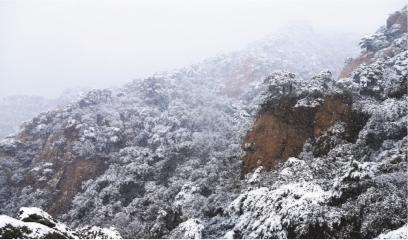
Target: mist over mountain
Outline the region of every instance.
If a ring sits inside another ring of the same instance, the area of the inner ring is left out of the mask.
[[[53,109],[67,105],[71,102],[76,100],[82,96],[87,90],[84,88],[76,88],[74,89],[69,89],[63,92],[63,94],[57,98],[52,99],[39,96],[20,95],[16,95],[4,97],[0,100],[0,108],[2,111],[0,118],[0,138],[3,138],[11,134],[18,132],[20,126],[23,122],[31,120],[35,116],[42,112],[48,111]]]
[[[358,54],[358,42],[361,37],[357,34],[343,33],[328,33],[314,30],[310,25],[298,23],[288,25],[270,36],[252,43],[242,49],[227,53],[221,54],[185,68],[185,71],[197,71],[195,78],[205,81],[220,81],[212,87],[222,87],[225,94],[231,96],[243,93],[242,87],[251,83],[263,79],[275,70],[284,69],[297,73],[302,78],[309,78],[322,69],[330,69],[334,75],[338,75],[344,61],[348,58]],[[41,112],[64,106],[75,100],[91,89],[86,87],[66,89],[60,96],[53,98],[25,95],[18,95],[3,97],[0,101],[0,109],[4,110],[0,118],[0,138],[17,132],[22,123],[29,120]],[[183,70],[175,69],[176,73]]]
[[[407,7],[399,11],[392,13],[378,31],[357,41],[358,36],[335,33],[325,34],[303,25],[288,26],[279,33],[252,43],[240,50],[218,55],[188,67],[158,73],[144,79],[137,79],[121,87],[91,90],[77,100],[63,99],[61,104],[37,98],[17,97],[2,103],[16,112],[8,111],[15,120],[2,120],[5,129],[26,116],[37,115],[22,125],[20,130],[0,141],[0,215],[0,238],[322,238],[407,238],[407,77],[408,73],[407,30]],[[17,113],[26,108],[26,115]],[[47,108],[54,109],[37,114]],[[358,41],[362,50],[356,49]]]

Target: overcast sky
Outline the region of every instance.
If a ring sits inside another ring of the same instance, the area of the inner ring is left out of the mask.
[[[64,89],[79,86],[86,86],[97,88],[123,84],[135,78],[144,77],[158,71],[184,66],[225,51],[237,49],[250,42],[270,34],[281,25],[300,21],[310,23],[315,29],[370,34],[383,24],[389,14],[403,7],[405,0],[237,0],[81,0],[26,0],[0,0],[0,97],[15,94],[28,94],[52,97],[59,95]]]

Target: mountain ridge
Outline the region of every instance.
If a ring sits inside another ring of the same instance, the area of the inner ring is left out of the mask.
[[[0,142],[0,183],[8,188],[0,188],[0,202],[4,207],[0,212],[10,215],[22,206],[42,207],[74,228],[90,223],[102,226],[116,226],[124,237],[145,238],[190,238],[194,237],[215,238],[225,237],[244,238],[370,238],[406,225],[406,187],[406,154],[403,150],[407,145],[406,114],[406,92],[402,91],[407,82],[406,28],[396,32],[394,24],[363,40],[363,45],[381,40],[383,44],[374,54],[374,62],[357,66],[348,78],[335,79],[329,71],[323,71],[307,81],[308,71],[300,77],[288,72],[269,73],[273,70],[268,61],[262,66],[268,69],[242,74],[238,68],[237,79],[254,78],[245,81],[247,88],[234,90],[232,95],[222,91],[229,79],[223,71],[229,67],[228,61],[214,73],[219,66],[213,62],[169,73],[158,74],[142,81],[135,81],[119,89],[94,90],[78,101],[61,109],[41,114],[25,125],[21,132]],[[249,160],[245,152],[260,152],[258,145],[273,136],[282,136],[287,140],[278,151],[281,155],[268,152],[256,156],[265,156],[260,162],[258,157]],[[274,117],[262,124],[272,131],[257,131],[257,117],[261,118],[267,113]],[[296,126],[292,133],[274,134],[275,129],[283,130],[282,123]],[[307,132],[301,141],[292,143],[287,139],[299,136],[299,130]],[[388,47],[396,53],[391,57],[380,53]],[[264,82],[256,81],[264,74],[269,74]],[[254,141],[249,137],[243,141],[255,128]],[[277,116],[283,120],[275,124]],[[260,133],[265,135],[256,141]],[[310,130],[310,121],[315,122]],[[407,15],[404,8],[400,13]]]

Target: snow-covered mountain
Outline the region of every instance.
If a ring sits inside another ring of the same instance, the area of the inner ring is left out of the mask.
[[[372,57],[364,65],[354,64],[350,77],[337,80],[345,58],[353,54],[355,50],[338,36],[323,36],[307,29],[288,30],[287,34],[257,42],[238,52],[222,55],[187,68],[158,74],[146,79],[132,82],[119,89],[93,90],[80,100],[60,109],[40,114],[25,124],[20,132],[0,142],[0,186],[0,212],[12,216],[23,206],[38,207],[63,220],[74,230],[89,224],[105,227],[116,227],[122,236],[136,238],[219,238],[223,237],[246,238],[302,237],[311,238],[369,238],[405,226],[407,210],[406,201],[407,132],[406,127],[407,73],[406,28],[396,20],[363,42],[364,54],[371,53]],[[369,41],[376,42],[379,37],[383,42],[380,48],[367,48]],[[406,19],[406,9],[394,14]]]
[[[343,63],[348,57],[357,55],[358,51],[357,43],[360,36],[356,34],[325,33],[317,31],[306,25],[296,24],[291,24],[272,35],[256,42],[250,44],[242,49],[233,52],[225,53],[188,67],[174,70],[176,77],[194,79],[198,81],[207,81],[212,82],[212,88],[219,88],[222,93],[232,97],[239,97],[250,83],[260,81],[267,77],[274,70],[283,69],[297,73],[301,77],[306,79],[311,77],[323,68],[331,70],[337,76]],[[57,98],[51,99],[38,96],[31,96],[19,95],[0,98],[0,108],[3,112],[0,116],[0,139],[18,132],[22,123],[31,119],[40,113],[64,106],[78,99],[91,89],[79,88],[68,89]],[[172,75],[167,72],[161,74]]]
[[[246,91],[251,83],[260,83],[274,71],[279,70],[286,70],[295,73],[300,79],[308,79],[312,77],[323,69],[328,69],[332,72],[334,76],[338,76],[345,60],[358,54],[359,49],[356,43],[360,37],[356,34],[350,33],[331,33],[315,31],[311,27],[299,24],[293,24],[281,29],[278,33],[252,43],[241,50],[225,54],[221,54],[198,64],[192,66],[189,70],[194,72],[194,78],[207,81],[216,81],[221,87],[221,92],[231,97],[235,97],[239,98],[242,93]]]
[[[225,232],[224,237],[245,238],[374,238],[381,234],[380,238],[396,237],[407,238],[406,226],[407,220],[407,119],[407,79],[408,69],[407,34],[407,7],[400,12],[393,13],[387,21],[387,27],[382,28],[372,36],[362,40],[361,44],[363,48],[362,56],[370,56],[360,65],[351,62],[354,68],[349,77],[335,80],[327,70],[307,81],[298,80],[292,73],[277,73],[266,79],[266,95],[259,110],[254,124],[244,141],[245,156],[243,160],[243,171],[247,174],[240,194],[214,223],[216,233]]]

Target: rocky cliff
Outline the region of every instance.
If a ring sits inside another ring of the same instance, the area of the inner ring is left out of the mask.
[[[324,141],[327,131],[340,122],[345,126],[345,139],[351,142],[355,141],[359,131],[364,125],[367,119],[363,113],[358,113],[352,109],[352,96],[350,92],[337,87],[330,72],[325,71],[308,81],[296,80],[294,75],[289,73],[278,73],[267,79],[265,84],[269,84],[270,97],[262,104],[252,129],[247,135],[244,141],[244,149],[246,153],[243,164],[243,174],[249,173],[261,165],[269,171],[290,157],[296,157],[301,152],[306,141],[320,144],[319,148],[314,152],[318,155],[323,155],[329,151],[328,146]]]
[[[359,66],[363,64],[368,64],[373,63],[376,59],[378,55],[385,55],[382,57],[392,57],[399,52],[395,51],[392,44],[390,44],[395,37],[402,34],[406,31],[407,27],[407,18],[405,13],[404,15],[404,10],[393,13],[389,16],[386,22],[386,26],[383,27],[377,31],[374,35],[366,36],[361,40],[360,45],[363,51],[360,56],[359,56],[354,59],[350,59],[349,61],[340,72],[340,78],[349,77],[352,72]]]
[[[361,55],[346,65],[341,72],[339,81],[335,80],[329,72],[323,72],[308,81],[295,80],[295,75],[290,73],[279,73],[266,79],[269,97],[262,104],[255,121],[254,125],[245,138],[243,147],[246,152],[243,165],[243,174],[248,173],[260,166],[270,170],[290,157],[295,157],[301,152],[306,140],[326,146],[321,136],[337,123],[344,124],[346,137],[349,142],[354,142],[358,136],[359,132],[368,120],[369,116],[364,112],[353,109],[353,104],[364,95],[384,100],[391,97],[401,98],[407,91],[406,81],[403,77],[390,80],[391,74],[404,74],[404,62],[399,60],[404,56],[406,42],[405,35],[407,31],[407,23],[406,9],[390,15],[387,21],[386,27],[379,29],[376,34],[363,38],[360,44],[364,50]],[[388,61],[388,66],[395,63],[389,59],[396,59],[403,64],[392,69],[384,67],[384,61]],[[329,150],[319,148],[319,152],[323,153]],[[358,91],[353,93],[352,84]],[[345,78],[351,74],[351,78]]]
[[[187,68],[157,74],[147,79],[133,81],[122,88],[91,91],[78,101],[59,109],[40,114],[24,124],[20,132],[0,142],[0,185],[7,187],[0,188],[0,213],[12,216],[23,206],[39,207],[68,223],[73,228],[91,223],[103,226],[117,226],[123,236],[144,238],[170,236],[172,230],[179,226],[199,225],[194,219],[201,223],[220,214],[239,193],[242,151],[240,145],[242,138],[250,127],[262,87],[258,83],[274,70],[285,68],[295,72],[304,79],[312,76],[317,69],[323,66],[338,72],[345,57],[354,52],[351,39],[339,41],[339,36],[319,34],[309,28],[297,27],[285,29],[284,33],[270,37],[250,45],[242,50],[218,56]],[[343,48],[350,49],[339,55],[333,54]]]
[[[266,96],[260,108],[254,125],[247,135],[243,145],[246,152],[241,170],[245,174],[246,189],[229,207],[223,225],[230,229],[225,236],[237,238],[373,238],[384,232],[380,237],[388,238],[394,236],[406,238],[407,208],[407,112],[407,84],[408,62],[406,17],[408,9],[404,9],[391,15],[386,26],[370,37],[362,39],[363,56],[370,54],[370,60],[355,67],[348,78],[333,79],[328,72],[323,72],[309,81],[298,81],[291,73],[276,73],[266,80]]]
[[[250,47],[251,50],[215,58],[191,67],[155,75],[147,79],[135,81],[121,88],[91,91],[84,98],[61,109],[41,114],[25,124],[19,133],[0,142],[0,185],[0,212],[12,216],[22,206],[40,207],[66,222],[72,230],[90,223],[105,227],[116,226],[123,236],[137,238],[219,238],[223,237],[246,238],[372,238],[384,233],[391,235],[406,223],[407,145],[407,71],[406,30],[396,21],[363,41],[363,55],[370,51],[372,55],[371,62],[354,67],[349,77],[338,79],[329,71],[323,71],[313,77],[307,67],[315,67],[326,60],[312,61],[300,51],[283,52],[280,56],[289,56],[294,60],[286,65],[297,70],[297,75],[286,71],[270,74],[284,59],[274,57],[273,45]],[[248,61],[240,61],[255,52],[257,66],[248,67]],[[239,83],[229,91],[225,85],[231,81]],[[269,54],[257,56],[263,48]],[[404,8],[397,16],[407,16]],[[365,47],[375,44],[377,49]],[[393,55],[382,54],[392,50]],[[343,65],[337,61],[337,68]]]

